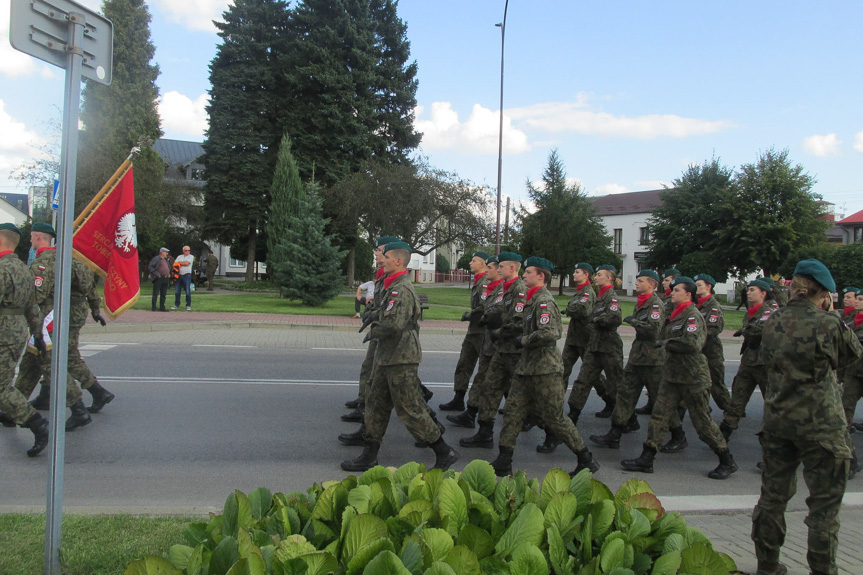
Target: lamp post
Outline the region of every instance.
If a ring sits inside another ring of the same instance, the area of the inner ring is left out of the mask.
[[[500,254],[501,232],[500,226],[501,214],[501,190],[502,168],[502,150],[503,128],[503,99],[504,77],[504,56],[506,19],[508,6],[508,0],[506,0],[505,5],[503,19],[501,23],[495,25],[501,29],[501,62],[500,85],[499,135],[499,149],[497,179],[496,224],[496,234],[495,253]]]

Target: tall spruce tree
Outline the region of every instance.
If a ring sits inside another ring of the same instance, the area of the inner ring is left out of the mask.
[[[278,243],[288,236],[294,218],[299,215],[300,203],[305,195],[295,160],[291,151],[291,142],[289,137],[286,133],[283,138],[279,149],[275,173],[271,189],[271,200],[267,227],[268,269],[274,269],[274,265],[283,263],[279,258],[284,255],[284,250],[277,250]]]
[[[228,245],[245,236],[247,269],[246,281],[253,282],[258,233],[265,225],[277,153],[285,126],[284,45],[284,33],[288,15],[287,4],[281,0],[236,0],[223,15],[225,21],[215,23],[222,41],[210,66],[210,101],[207,107],[210,123],[204,147],[207,182],[205,193],[205,234]]]

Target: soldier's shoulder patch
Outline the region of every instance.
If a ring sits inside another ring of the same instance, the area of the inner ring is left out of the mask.
[[[580,301],[583,303],[585,303],[589,301],[589,297],[586,293],[585,295],[583,295]]]
[[[481,301],[482,300],[486,300],[488,296],[488,294],[484,293],[480,296]]]
[[[618,300],[613,298],[612,299],[609,308],[612,311],[617,311],[620,309],[618,304]]]
[[[46,267],[42,265],[39,265],[37,266],[40,271],[44,271],[46,268]]]
[[[708,319],[709,322],[712,323],[716,323],[718,320],[718,316],[716,315],[710,315]]]
[[[496,299],[496,303],[500,303],[503,299],[503,295],[501,294],[502,295],[498,295]]]
[[[391,292],[391,296],[398,296],[399,294],[400,293],[396,291],[392,291],[394,292]]]
[[[538,305],[540,306],[538,307],[543,308],[547,308],[547,304],[546,303],[542,303]]]
[[[523,312],[525,306],[524,302],[517,302],[515,306],[515,313],[519,313]]]
[[[526,294],[521,292],[518,292],[517,295],[518,297],[523,298],[524,298]]]
[[[655,320],[658,319],[660,319],[661,315],[659,311],[657,310],[653,310],[655,311],[651,311],[650,317]]]
[[[34,285],[37,287],[39,287],[43,285],[43,278],[39,276],[36,276],[35,278]]]
[[[550,314],[548,313],[542,313],[540,316],[540,321],[539,319],[540,324],[548,324],[550,320]]]
[[[386,309],[386,311],[390,311],[393,307],[395,302],[395,300],[390,300]]]
[[[652,307],[655,309],[659,309],[660,307],[660,305],[658,304],[652,304]]]
[[[693,324],[695,323],[688,325],[686,329],[689,332],[696,332],[698,328],[697,324]]]

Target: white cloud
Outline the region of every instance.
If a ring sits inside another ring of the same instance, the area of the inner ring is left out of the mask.
[[[590,195],[595,196],[600,196],[612,194],[627,193],[631,191],[626,187],[619,184],[611,183],[607,184],[598,185]]]
[[[863,131],[856,133],[853,147],[857,152],[863,153]]]
[[[179,24],[190,30],[206,31],[215,33],[216,29],[212,22],[213,20],[222,21],[222,14],[228,9],[229,0],[185,0],[181,2],[174,0],[154,0],[154,4],[159,7],[160,11],[165,12],[170,20]]]
[[[178,135],[203,139],[204,134],[208,127],[208,118],[205,108],[209,100],[209,95],[203,94],[193,101],[189,97],[171,90],[159,99],[158,108],[163,130],[167,136]]]
[[[35,147],[45,144],[45,140],[35,132],[27,128],[25,124],[14,119],[5,111],[5,102],[0,99],[0,132],[3,136],[0,140],[0,186],[15,186],[9,178],[10,172],[35,156]]]
[[[841,142],[838,138],[836,132],[831,134],[821,135],[816,134],[805,138],[803,142],[803,149],[807,152],[816,156],[822,157],[839,155]]]
[[[672,187],[672,183],[670,182],[658,180],[639,180],[635,182],[640,190],[655,190],[662,189],[666,187]]]
[[[461,122],[457,113],[449,102],[433,102],[429,119],[420,119],[425,111],[421,105],[415,109],[415,128],[423,134],[422,146],[425,150],[452,149],[465,153],[487,154],[497,152],[499,143],[499,113],[475,104],[470,115],[465,122]],[[513,127],[511,119],[505,110],[504,117],[503,148],[507,153],[515,154],[530,150],[526,133]]]
[[[42,63],[28,55],[15,49],[11,46],[9,38],[10,24],[10,0],[0,0],[0,48],[0,74],[11,77],[17,77],[35,74],[40,74],[45,77],[53,77],[53,72],[51,65]]]

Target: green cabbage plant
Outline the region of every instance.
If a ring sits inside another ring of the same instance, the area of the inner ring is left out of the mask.
[[[571,478],[563,469],[551,469],[541,483],[520,471],[510,477],[498,479],[488,461],[472,460],[462,472],[430,470],[413,461],[397,469],[377,466],[360,475],[313,486],[304,493],[273,494],[262,487],[246,495],[238,490],[228,496],[221,515],[211,514],[208,522],[190,524],[185,533],[186,545],[173,545],[164,557],[150,556],[130,563],[125,575],[462,575],[602,575],[726,575],[738,569],[731,558],[714,550],[706,535],[688,526],[678,513],[666,513],[646,481],[630,479],[614,494],[586,470]]]

